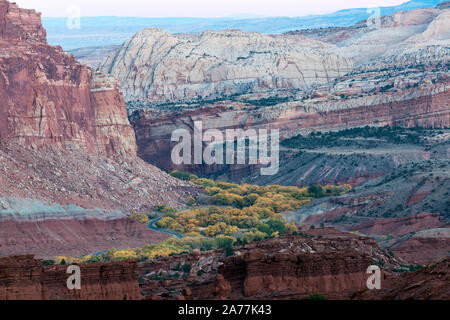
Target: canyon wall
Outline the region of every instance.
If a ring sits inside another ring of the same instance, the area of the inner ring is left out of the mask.
[[[316,83],[325,83],[352,70],[352,62],[336,53],[333,47],[319,42],[296,36],[271,36],[244,32],[237,30],[229,30],[217,32],[209,31],[198,34],[186,34],[174,35],[158,29],[147,29],[139,32],[129,40],[115,53],[110,56],[99,69],[103,72],[111,74],[118,78],[127,101],[140,101],[154,103],[160,103],[206,99],[215,99],[255,91],[262,91],[270,89],[295,89],[304,88]]]
[[[66,282],[70,275],[67,271],[68,266],[64,265],[52,266],[43,266],[42,260],[37,260],[32,256],[17,256],[6,258],[0,258],[0,300],[137,300],[141,299],[137,278],[137,261],[127,261],[112,263],[96,263],[80,265],[81,275],[81,290],[68,290]]]
[[[40,257],[53,258],[57,255],[69,254],[78,256],[122,246],[140,246],[165,240],[166,236],[128,218],[131,212],[151,212],[154,206],[162,204],[179,208],[183,206],[186,198],[192,194],[193,187],[173,178],[138,158],[134,131],[128,120],[125,104],[117,82],[113,77],[92,72],[90,68],[76,62],[73,56],[64,52],[61,48],[48,45],[40,14],[32,10],[21,9],[14,3],[0,0],[0,256],[19,254],[35,254]]]
[[[262,108],[257,108],[236,102],[224,102],[206,106],[199,109],[164,113],[150,109],[139,109],[131,116],[131,121],[135,129],[139,156],[146,161],[166,170],[187,170],[199,173],[206,174],[220,170],[220,166],[175,166],[171,160],[171,150],[177,143],[171,142],[171,134],[178,129],[186,129],[193,132],[194,121],[202,121],[204,130],[217,129],[224,131],[228,129],[280,129],[281,139],[287,138],[300,134],[306,134],[317,131],[333,131],[369,125],[381,126],[428,127],[450,127],[450,93],[445,83],[437,91],[427,88],[422,91],[416,90],[390,96],[385,94],[365,99],[351,98],[329,102],[319,102],[303,105],[297,102],[290,102],[279,105]],[[240,172],[248,175],[252,169],[235,166],[232,171],[236,171],[236,178]]]
[[[33,10],[24,10],[4,0],[0,0],[0,100],[0,139],[6,139],[26,146],[39,147],[52,147],[68,149],[78,149],[95,154],[113,156],[129,154],[134,156],[136,149],[134,134],[126,118],[126,108],[118,89],[107,82],[102,84],[99,80],[93,81],[92,71],[88,67],[78,64],[71,54],[64,53],[60,47],[51,47],[46,42],[46,33],[41,24],[40,15]]]
[[[41,14],[33,10],[19,8],[16,3],[9,3],[8,1],[2,0],[0,3],[0,38],[18,41],[30,41],[46,42],[46,32],[41,23]]]
[[[194,121],[203,121],[204,129],[280,129],[283,138],[320,131],[332,131],[365,126],[388,126],[443,128],[450,127],[449,80],[450,52],[448,48],[450,36],[448,28],[450,9],[427,8],[418,10],[401,12],[381,19],[379,27],[370,27],[366,20],[349,28],[333,28],[293,32],[283,36],[270,36],[234,31],[196,35],[173,35],[153,29],[143,31],[128,41],[119,51],[108,58],[101,69],[118,77],[131,113],[131,122],[136,132],[139,155],[146,161],[166,170],[186,170],[201,174],[220,173],[224,166],[175,166],[171,163],[170,152],[173,145],[170,141],[171,133],[178,128],[192,130]],[[273,74],[302,82],[303,76],[314,69],[317,77],[304,76],[308,79],[301,87],[295,84],[259,86],[242,91],[241,80],[228,83],[234,74],[244,74],[246,79],[254,80],[257,73],[251,72],[252,68],[259,70],[260,65],[267,66]],[[297,50],[301,51],[302,63],[287,64],[299,66],[295,72],[270,57],[285,55],[296,61]],[[237,48],[226,50],[217,41],[224,38],[223,44],[232,39],[252,52],[249,58]],[[233,166],[229,175],[237,178],[256,172],[252,167]],[[324,77],[321,70],[340,71]],[[317,54],[331,58],[318,63]],[[227,90],[219,91],[223,83],[227,83]],[[273,62],[278,67],[272,70]],[[356,182],[361,177],[353,177]],[[212,88],[217,91],[211,95]]]
[[[332,228],[306,231],[309,236],[292,236],[273,239],[234,248],[234,254],[227,258],[222,251],[196,252],[183,256],[157,259],[140,263],[141,291],[148,299],[173,299],[178,298],[197,299],[308,299],[310,294],[323,294],[330,298],[349,298],[351,293],[366,286],[368,265],[376,263],[384,265],[386,270],[399,266],[401,262],[385,253],[378,246],[376,240],[342,233]],[[189,271],[183,271],[185,265],[190,265]]]

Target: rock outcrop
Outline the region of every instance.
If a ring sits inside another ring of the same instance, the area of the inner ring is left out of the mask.
[[[99,79],[93,80],[92,72],[88,67],[78,64],[71,54],[64,53],[60,47],[51,47],[46,42],[46,33],[41,24],[40,15],[33,10],[20,9],[14,4],[0,0],[0,100],[0,139],[5,139],[19,143],[24,146],[41,147],[54,147],[68,149],[79,149],[94,154],[114,156],[136,153],[135,137],[126,117],[126,108],[117,86],[112,85],[110,79],[103,84]]]
[[[355,294],[354,299],[359,300],[446,300],[450,299],[450,259],[447,259],[426,267],[418,271],[400,276],[392,277],[387,280],[381,290],[365,290]]]
[[[310,294],[323,294],[331,298],[349,298],[350,293],[366,287],[368,265],[376,263],[385,266],[386,270],[401,265],[400,261],[388,255],[380,249],[374,239],[367,238],[341,233],[334,228],[308,231],[309,237],[284,237],[233,248],[236,254],[226,258],[221,251],[205,252],[196,252],[184,256],[159,259],[141,263],[139,267],[141,277],[145,280],[140,284],[142,293],[148,298],[176,299],[182,297],[190,299],[308,299]],[[183,268],[187,264],[191,268]],[[186,274],[183,270],[189,270]]]
[[[128,120],[125,104],[119,88],[118,81],[111,76],[98,74],[100,75],[95,75],[91,83],[90,96],[91,94],[91,102],[94,108],[96,129],[96,137],[97,148],[109,155],[125,155],[123,154],[136,155],[137,148],[134,131]]]
[[[320,294],[330,299],[382,300],[404,300],[419,299],[444,300],[450,297],[449,278],[449,261],[446,259],[415,272],[399,273],[392,273],[392,268],[402,269],[398,261],[380,251],[374,242],[366,239],[340,234],[329,229],[313,231],[317,234],[323,234],[324,238],[299,242],[293,237],[276,239],[243,247],[232,257],[227,258],[219,251],[201,253],[161,259],[140,263],[134,260],[105,263],[80,264],[81,278],[81,290],[67,290],[68,265],[44,266],[42,260],[38,260],[31,256],[20,256],[0,258],[0,300],[140,300],[144,297],[148,299],[257,299],[267,300],[288,299],[308,299],[311,294]],[[366,290],[367,276],[364,264],[385,263],[381,290]],[[173,275],[180,269],[191,270],[180,279]],[[343,248],[345,244],[353,247]],[[187,264],[191,268],[182,268]]]
[[[308,87],[312,84],[325,83],[352,70],[352,63],[335,52],[334,47],[298,36],[270,36],[233,30],[217,32],[209,31],[194,35],[174,35],[158,29],[147,29],[139,32],[129,40],[115,53],[110,56],[100,68],[105,73],[110,73],[119,79],[126,101],[139,100],[146,102],[160,103],[222,98],[226,96],[270,89],[298,89]]]
[[[0,256],[19,254],[35,254],[41,257],[50,257],[71,253],[76,256],[121,246],[139,246],[164,240],[166,236],[129,219],[128,215],[135,211],[150,212],[154,206],[162,204],[178,207],[184,206],[185,198],[193,192],[192,186],[175,179],[136,157],[136,144],[134,132],[128,121],[125,104],[116,81],[110,75],[93,74],[91,69],[76,62],[73,56],[64,52],[60,47],[53,47],[47,44],[45,31],[41,23],[40,15],[33,10],[20,9],[16,4],[0,0],[0,231]]]
[[[439,261],[444,257],[450,257],[450,229],[448,226],[447,228],[431,229],[418,232],[396,241],[392,246],[393,253],[398,257],[406,261],[411,261],[417,264],[424,266],[434,262]]]
[[[68,266],[61,265],[55,266],[43,266],[42,260],[37,260],[32,256],[16,256],[7,258],[0,258],[0,300],[141,300],[137,278],[137,261],[127,261],[111,263],[96,263],[80,265],[81,277],[81,290],[68,290],[67,281],[70,275],[67,271]]]

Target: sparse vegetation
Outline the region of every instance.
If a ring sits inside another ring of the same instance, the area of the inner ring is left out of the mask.
[[[189,181],[194,180],[199,178],[195,175],[191,174],[187,172],[174,171],[170,173],[171,176],[178,179],[185,181]]]
[[[402,144],[409,144],[425,146],[429,144],[428,138],[433,137],[440,133],[435,130],[417,127],[413,128],[389,127],[367,127],[347,129],[341,131],[324,133],[320,132],[314,132],[307,136],[299,135],[281,142],[283,146],[291,148],[304,149],[315,149],[327,147],[356,146],[363,148],[377,148],[381,143]]]
[[[113,249],[98,256],[87,256],[80,259],[61,257],[59,261],[87,262],[110,261],[133,259],[145,260],[160,257],[183,254],[198,249],[202,251],[217,249],[223,249],[226,256],[234,255],[233,245],[250,243],[280,236],[286,234],[299,233],[295,223],[287,223],[281,213],[297,210],[314,199],[323,197],[343,194],[351,189],[349,185],[335,186],[312,186],[308,188],[288,187],[276,185],[268,186],[262,186],[245,184],[240,185],[196,177],[182,172],[174,174],[205,188],[206,193],[211,197],[213,205],[208,207],[195,206],[195,198],[186,198],[186,204],[193,207],[188,210],[182,211],[162,205],[157,206],[153,209],[158,213],[160,220],[155,224],[158,228],[183,235],[182,239],[172,238],[158,244],[148,245],[141,248]],[[143,223],[149,224],[149,215],[142,213],[135,213],[130,216]]]
[[[145,213],[134,213],[129,217],[143,224],[148,225],[150,220],[149,216]]]

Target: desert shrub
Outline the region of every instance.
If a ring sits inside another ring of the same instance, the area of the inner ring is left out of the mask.
[[[192,268],[191,264],[184,264],[182,267],[182,271],[185,273],[189,274]]]
[[[320,186],[313,185],[308,188],[308,193],[312,196],[316,198],[322,197],[324,195],[324,191],[322,187]]]
[[[187,172],[184,172],[174,171],[170,173],[171,176],[178,179],[185,181],[189,181],[198,179],[198,177],[194,175]]]
[[[145,213],[134,213],[132,214],[131,214],[130,218],[135,220],[143,224],[148,225],[150,221],[149,216]]]
[[[191,196],[190,196],[188,197],[187,197],[185,201],[186,205],[191,206],[193,206],[196,202],[195,198]]]
[[[272,232],[272,233],[277,232],[280,234],[284,234],[285,233],[287,229],[285,224],[282,221],[278,220],[269,220],[267,223],[267,225],[271,228]]]
[[[202,179],[198,179],[194,181],[193,182],[193,183],[206,188],[206,187],[210,187],[211,188],[216,186],[215,182],[213,180],[201,178]]]
[[[56,262],[53,260],[43,260],[43,264],[44,266],[48,266],[55,265]]]
[[[217,248],[222,249],[227,248],[225,247],[233,246],[235,240],[233,237],[227,236],[219,236],[215,238],[215,240]]]

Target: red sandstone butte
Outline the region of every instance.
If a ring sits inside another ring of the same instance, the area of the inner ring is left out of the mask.
[[[40,14],[32,10],[21,9],[15,4],[4,0],[0,1],[0,138],[20,143],[25,146],[40,147],[57,147],[63,149],[80,149],[92,154],[112,156],[127,154],[136,155],[135,135],[126,118],[126,106],[115,82],[109,78],[94,77],[91,69],[76,62],[73,56],[64,52],[60,47],[53,47],[47,44],[45,31],[41,24]]]

